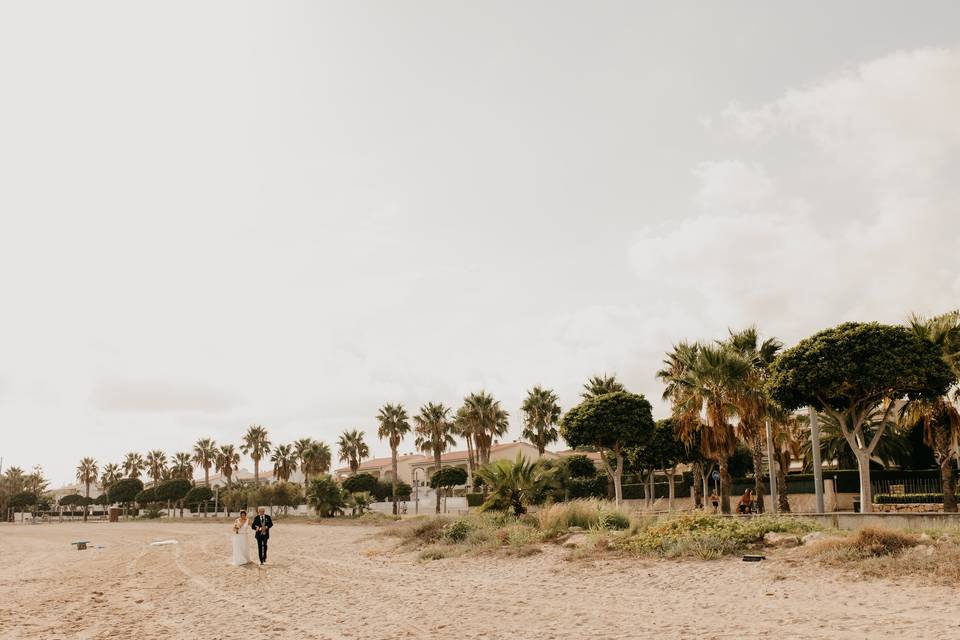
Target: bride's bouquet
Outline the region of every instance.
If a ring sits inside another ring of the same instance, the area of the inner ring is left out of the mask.
[[[233,530],[234,534],[239,534],[239,529],[240,529],[239,525],[235,523],[233,526]]]

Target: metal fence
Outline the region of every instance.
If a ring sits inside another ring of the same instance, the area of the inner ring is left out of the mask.
[[[940,478],[932,477],[902,477],[893,479],[878,479],[871,482],[873,493],[874,495],[883,494],[895,495],[914,494],[933,494],[942,493],[942,487]]]

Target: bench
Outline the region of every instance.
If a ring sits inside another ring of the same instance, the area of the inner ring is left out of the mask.
[[[91,541],[75,541],[71,543],[71,544],[76,546],[78,551],[87,549],[87,544]]]

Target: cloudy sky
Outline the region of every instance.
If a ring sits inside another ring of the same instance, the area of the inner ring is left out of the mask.
[[[41,464],[56,485],[70,480],[79,456],[117,463],[126,451],[187,450],[200,435],[236,444],[248,423],[266,424],[275,443],[310,436],[331,441],[345,428],[364,428],[377,454],[374,414],[383,402],[457,404],[466,392],[488,389],[514,414],[527,387],[552,385],[568,408],[591,373],[614,372],[633,390],[658,399],[662,388],[653,375],[664,351],[677,339],[712,338],[753,323],[788,342],[844,320],[902,321],[911,312],[929,314],[960,306],[960,5],[954,2],[772,3],[503,2],[199,3],[32,3],[0,1],[0,449],[4,466]]]

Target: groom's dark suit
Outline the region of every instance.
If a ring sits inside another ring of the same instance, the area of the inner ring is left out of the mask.
[[[257,541],[259,558],[260,563],[263,564],[267,558],[267,551],[269,536],[269,531],[273,525],[271,516],[265,514],[261,516],[258,514],[253,520],[251,525],[255,533],[255,537]]]

